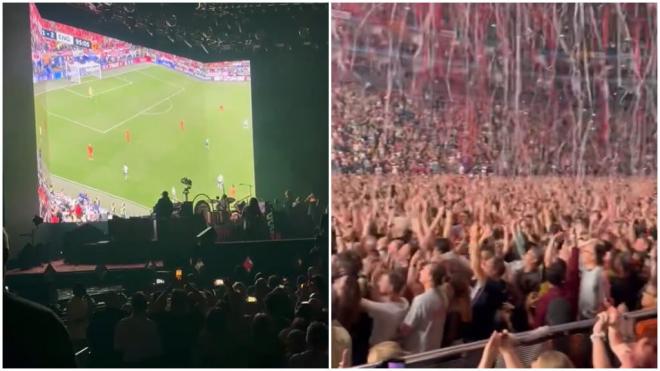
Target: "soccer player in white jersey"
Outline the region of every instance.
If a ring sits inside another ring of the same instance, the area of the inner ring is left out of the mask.
[[[127,180],[128,176],[128,167],[125,163],[123,166],[123,172],[125,181]]]
[[[206,138],[205,141],[204,146],[205,144],[206,149],[209,150],[209,138]]]
[[[173,186],[172,185],[171,193],[173,200],[178,201],[177,199],[176,192],[176,188]]]

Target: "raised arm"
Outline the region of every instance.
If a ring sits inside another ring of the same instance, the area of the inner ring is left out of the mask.
[[[547,206],[548,205],[544,205],[542,213],[543,213],[543,221],[546,231],[550,231],[550,228],[552,224],[552,214],[550,210]]]
[[[500,353],[504,361],[506,368],[524,368],[523,364],[515,351],[515,341],[506,330],[501,333],[500,340]]]
[[[615,307],[608,307],[607,314],[609,323],[608,330],[608,339],[611,350],[617,357],[621,363],[621,368],[634,368],[635,366],[632,356],[632,350],[629,344],[624,341],[620,331],[620,314]]]
[[[547,267],[551,265],[555,260],[557,256],[556,236],[554,234],[550,239],[546,248],[544,255],[544,263],[545,267]]]
[[[361,236],[360,234],[362,240],[369,236],[372,223],[373,219],[372,218],[373,213],[369,211],[365,213],[363,209],[361,220],[362,224],[362,231]]]
[[[592,351],[592,364],[593,368],[611,368],[611,365],[608,353],[607,346],[605,342],[608,319],[607,313],[603,312],[597,315],[597,320],[593,327],[591,338],[593,350]]]
[[[450,238],[451,233],[451,229],[453,221],[453,215],[452,208],[451,206],[447,208],[446,212],[447,214],[445,220],[443,231],[443,237],[446,238]]]
[[[478,368],[493,368],[499,351],[500,343],[500,334],[494,331],[489,339],[489,340],[484,349]]]
[[[482,282],[486,280],[486,276],[484,272],[481,267],[481,257],[479,249],[479,234],[478,236],[479,226],[475,221],[470,228],[469,233],[469,251],[470,265],[475,276],[478,281]]]

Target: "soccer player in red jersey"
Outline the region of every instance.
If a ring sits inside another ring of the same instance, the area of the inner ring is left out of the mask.
[[[220,105],[219,108],[220,111],[224,111],[224,106],[222,105]]]
[[[131,139],[131,135],[130,130],[126,130],[124,134],[125,141],[128,143],[130,143]]]
[[[185,125],[184,120],[180,120],[179,126],[182,131],[186,130],[185,129]]]
[[[88,160],[93,160],[93,154],[94,150],[91,144],[88,144],[87,149],[87,154]]]

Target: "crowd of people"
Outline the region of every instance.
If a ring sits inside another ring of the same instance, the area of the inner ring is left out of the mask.
[[[421,3],[410,5],[333,3],[332,42],[332,106],[333,170],[348,173],[494,173],[498,175],[654,175],[657,169],[657,128],[655,116],[657,105],[654,99],[657,76],[651,60],[657,25],[651,20],[657,9],[640,3],[618,7],[552,3],[517,6],[510,4],[435,4]],[[583,22],[574,22],[569,15],[581,11],[593,14]],[[640,30],[625,41],[615,35],[636,27]],[[635,58],[625,58],[630,41]],[[586,45],[590,45],[587,53],[577,52]]]
[[[333,365],[358,365],[490,338],[482,366],[491,367],[498,354],[514,347],[511,334],[583,319],[599,318],[590,347],[587,335],[554,346],[546,358],[567,359],[578,367],[588,367],[605,361],[603,350],[608,346],[597,342],[608,332],[617,339],[622,326],[616,312],[656,307],[657,247],[657,194],[655,178],[592,178],[550,177],[504,178],[492,176],[426,175],[353,175],[333,175],[332,247],[333,311]],[[620,363],[637,367],[655,367],[657,323],[654,318],[651,323],[628,332],[629,338],[608,344]]]
[[[467,108],[460,105],[453,107],[439,107],[423,97],[410,95],[396,90],[388,96],[381,88],[353,82],[343,82],[332,89],[332,140],[333,146],[331,165],[334,172],[356,174],[433,174],[447,173],[480,175],[487,174],[526,176],[549,175],[574,175],[578,173],[578,164],[575,160],[575,153],[569,149],[562,131],[571,131],[573,126],[558,128],[533,121],[537,119],[525,116],[525,138],[518,143],[511,145],[516,156],[512,158],[506,157],[504,147],[497,131],[502,130],[512,112],[498,105],[474,131],[468,130],[468,122],[463,112]],[[613,146],[607,151],[586,150],[580,169],[584,168],[582,175],[605,176],[620,174],[635,174],[628,168],[628,146],[620,144]],[[655,155],[648,155],[641,160],[636,174],[648,176],[655,172]],[[643,140],[644,145],[652,146],[657,137],[652,130]]]
[[[168,53],[146,48],[71,26],[41,18],[36,5],[32,5],[31,12],[32,52],[33,78],[35,82],[66,78],[67,66],[76,62],[81,63],[92,61],[97,62],[105,70],[146,62],[154,62],[203,80],[226,81],[246,81],[250,79],[250,68],[249,61],[240,61],[209,63],[204,63],[181,57]],[[89,43],[89,45],[82,45],[72,42],[63,42],[55,37],[58,33],[62,35],[74,38],[80,42]]]
[[[206,279],[211,272],[206,272],[197,264],[161,280],[157,279],[143,290],[105,293],[101,298],[92,298],[80,283],[73,288],[73,296],[62,309],[51,310],[4,291],[4,367],[206,367],[248,367],[259,368],[282,367],[322,368],[328,365],[328,336],[327,283],[321,266],[310,261],[306,272],[299,274],[264,274],[244,267],[229,274],[217,274],[223,278]],[[7,258],[7,239],[5,234],[5,263]]]
[[[107,220],[112,212],[123,217],[127,216],[125,202],[119,208],[113,204],[110,209],[101,206],[101,202],[98,197],[90,198],[87,193],[81,192],[75,197],[68,196],[63,189],[59,191],[55,189],[48,179],[46,175],[48,171],[45,166],[40,150],[37,157],[37,172],[38,184],[37,193],[39,201],[39,215],[48,223],[77,222],[89,222]]]

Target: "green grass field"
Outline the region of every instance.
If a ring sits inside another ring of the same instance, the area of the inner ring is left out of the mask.
[[[104,75],[103,79],[87,78],[80,84],[68,83],[63,87],[36,95],[35,101],[38,147],[51,174],[148,207],[153,206],[163,190],[170,192],[175,185],[178,198],[183,199],[181,177],[192,178],[191,198],[198,193],[205,193],[212,197],[220,194],[215,178],[221,173],[224,177],[226,192],[234,183],[239,199],[248,195],[249,189],[238,184],[254,184],[254,166],[250,82],[205,82],[159,66],[152,65],[142,69]],[[87,160],[87,144],[94,147],[94,160]],[[123,169],[125,163],[129,169],[128,179],[124,180]],[[127,143],[124,136],[130,130],[131,142]],[[185,121],[185,131],[179,128],[180,119]],[[209,149],[203,143],[209,138]],[[89,96],[90,86],[93,94]]]

